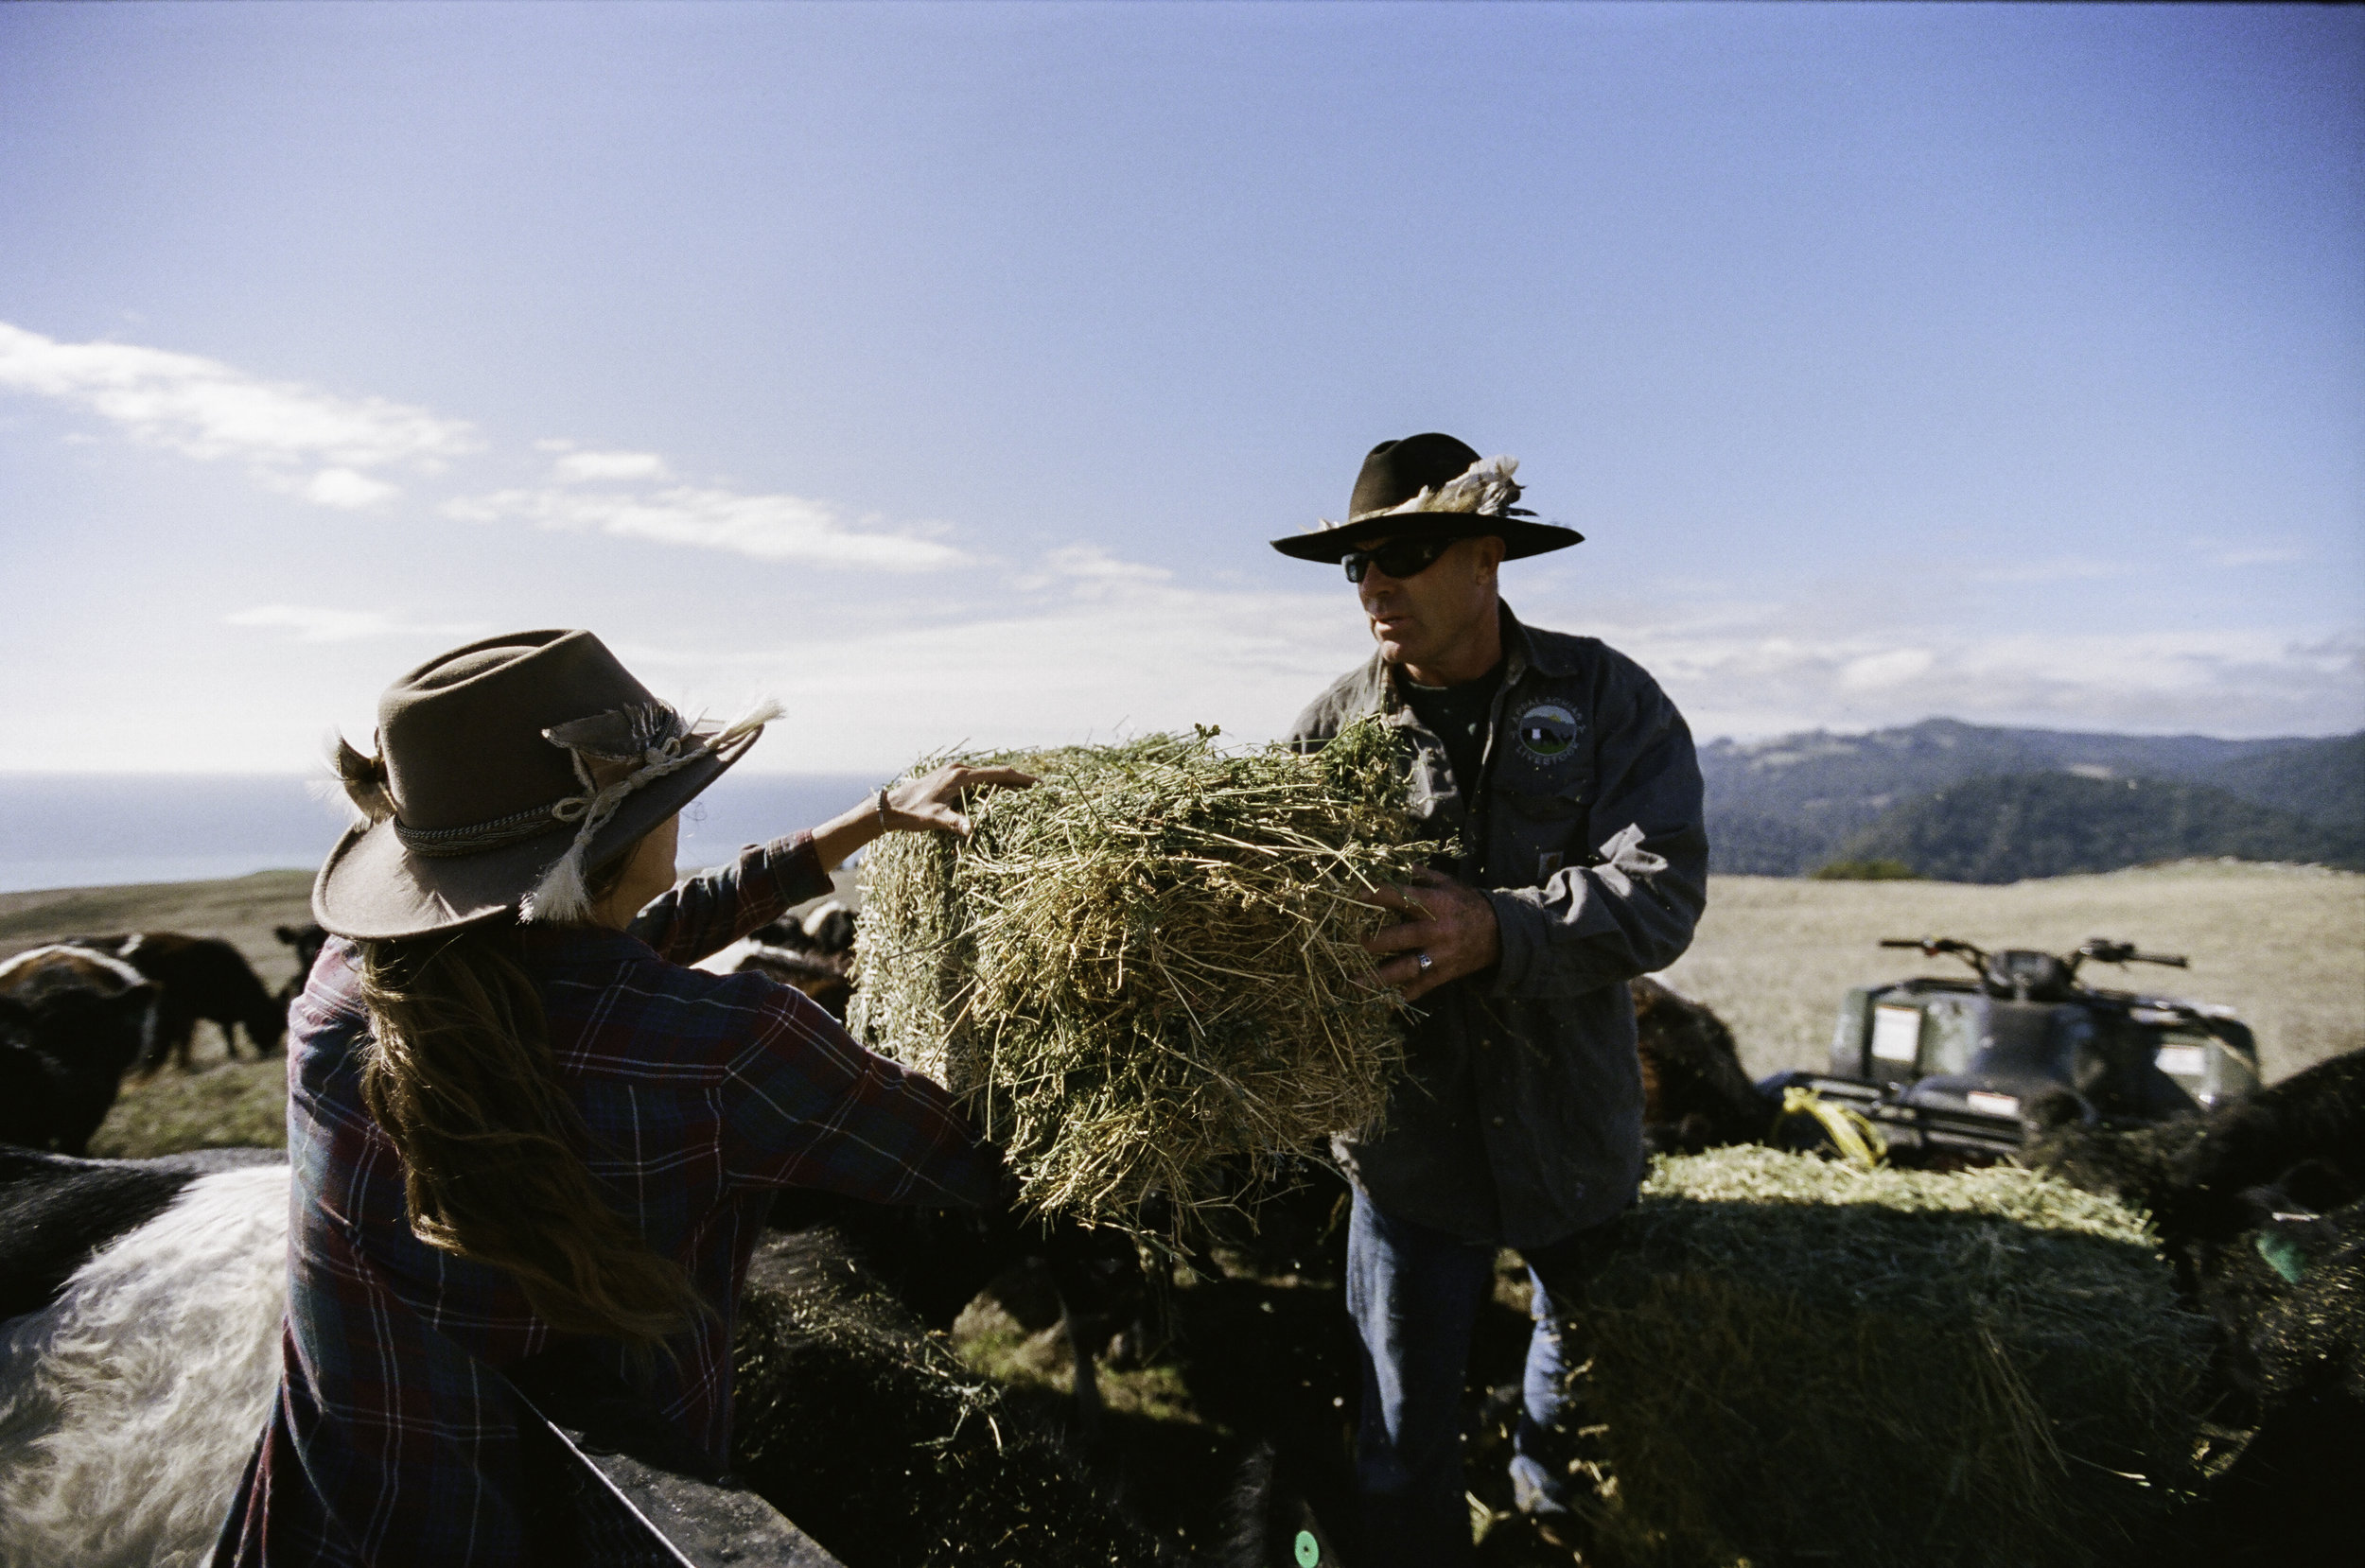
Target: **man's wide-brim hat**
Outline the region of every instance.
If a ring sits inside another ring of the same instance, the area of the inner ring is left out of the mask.
[[[1580,543],[1583,536],[1571,529],[1533,520],[1533,514],[1515,505],[1522,489],[1514,479],[1515,458],[1481,459],[1474,448],[1449,435],[1431,432],[1379,444],[1364,460],[1343,522],[1323,521],[1315,531],[1271,541],[1273,549],[1298,559],[1331,562],[1375,540],[1495,536],[1504,539],[1506,560],[1531,556]]]
[[[348,937],[386,939],[420,935],[513,911],[527,920],[579,923],[592,913],[584,879],[676,812],[743,756],[779,708],[768,705],[727,726],[703,729],[651,695],[590,632],[521,632],[471,643],[421,665],[397,680],[380,698],[376,758],[339,740],[336,768],[360,817],[330,853],[313,887],[313,915],[330,932]]]

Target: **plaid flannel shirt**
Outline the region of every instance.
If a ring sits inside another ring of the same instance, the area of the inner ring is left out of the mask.
[[[642,912],[629,932],[526,928],[526,960],[540,987],[558,1071],[591,1131],[587,1168],[656,1250],[679,1262],[717,1313],[674,1338],[654,1370],[657,1403],[689,1442],[719,1466],[728,1457],[734,1307],[776,1188],[806,1185],[886,1203],[976,1204],[990,1200],[997,1173],[938,1087],[861,1049],[807,997],[757,974],[719,976],[683,967],[830,887],[808,836],[745,849],[735,865],[691,880]],[[517,1562],[522,1550],[517,1405],[505,1382],[483,1374],[549,1347],[552,1335],[504,1271],[427,1246],[409,1230],[401,1160],[359,1098],[359,1054],[368,1030],[350,943],[331,942],[290,1012],[289,1120],[292,1220],[282,1388],[217,1546],[216,1564],[395,1565]],[[620,1344],[591,1342],[622,1376],[636,1377]]]

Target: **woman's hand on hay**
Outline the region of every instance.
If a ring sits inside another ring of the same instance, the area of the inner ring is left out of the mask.
[[[948,763],[917,779],[908,780],[886,791],[884,828],[889,831],[946,831],[965,836],[972,829],[970,818],[957,810],[965,794],[973,790],[1030,787],[1039,781],[1032,775],[1007,767],[977,767]]]
[[[1415,871],[1409,885],[1377,887],[1368,901],[1406,916],[1398,923],[1382,928],[1363,940],[1365,949],[1382,960],[1375,971],[1380,982],[1397,987],[1410,1002],[1446,982],[1493,967],[1500,959],[1500,931],[1492,903],[1480,893],[1438,872]],[[1430,961],[1425,968],[1419,959],[1425,952]]]
[[[869,800],[833,819],[815,833],[815,846],[825,866],[832,867],[886,831],[941,831],[965,836],[972,830],[971,819],[958,809],[972,791],[1031,787],[1038,781],[1033,775],[1007,767],[978,767],[950,762],[921,776],[884,790]]]

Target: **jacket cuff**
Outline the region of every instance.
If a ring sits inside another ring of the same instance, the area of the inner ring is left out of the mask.
[[[1481,890],[1495,911],[1498,928],[1499,958],[1488,994],[1500,997],[1517,997],[1532,988],[1546,945],[1546,913],[1537,905],[1507,889]]]

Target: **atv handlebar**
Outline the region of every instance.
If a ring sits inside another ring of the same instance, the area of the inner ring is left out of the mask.
[[[2144,963],[2182,968],[2190,966],[2183,955],[2148,954],[2137,950],[2132,944],[2099,938],[2091,938],[2076,949],[2076,957],[2118,965],[2129,963]]]
[[[2113,964],[2143,963],[2183,968],[2190,966],[2183,956],[2139,952],[2132,944],[2102,938],[2090,938],[2062,960],[2073,977],[2083,961],[2091,960]],[[1990,955],[1983,949],[1956,939],[1927,936],[1917,938],[1885,938],[1879,941],[1880,948],[1916,950],[1928,958],[1947,953],[1956,955],[1984,976]]]
[[[1952,953],[1963,957],[1976,967],[1984,966],[1988,956],[1985,950],[1973,945],[1954,939],[1925,936],[1918,938],[1894,938],[1881,939],[1878,945],[1885,949],[1905,949],[1918,950],[1925,956],[1936,956],[1942,953]]]

